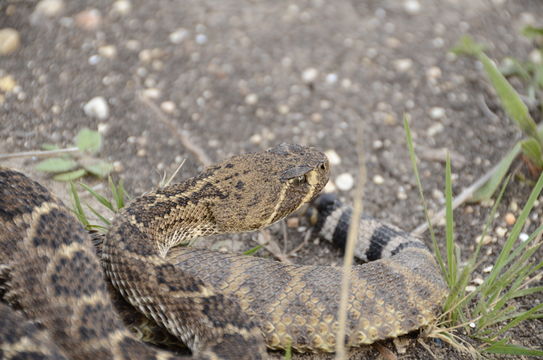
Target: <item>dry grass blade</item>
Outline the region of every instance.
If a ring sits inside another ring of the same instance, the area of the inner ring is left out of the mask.
[[[358,172],[352,216],[348,234],[344,257],[343,272],[341,288],[340,304],[338,314],[338,330],[336,338],[336,360],[346,359],[345,350],[345,340],[347,316],[347,305],[351,282],[351,271],[354,253],[354,249],[358,235],[358,229],[362,212],[362,199],[366,176],[366,171],[362,143],[362,125],[358,121],[358,131],[357,152],[359,165]]]
[[[5,160],[14,158],[37,157],[45,157],[54,156],[59,154],[72,153],[80,151],[78,147],[70,147],[72,148],[60,149],[51,150],[35,151],[21,152],[9,154],[0,154],[0,160]]]

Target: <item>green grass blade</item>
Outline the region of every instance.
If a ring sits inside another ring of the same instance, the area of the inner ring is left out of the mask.
[[[458,277],[456,260],[460,258],[455,255],[454,233],[453,209],[452,207],[452,194],[451,171],[451,167],[449,154],[447,154],[446,161],[446,183],[445,187],[446,203],[446,245],[449,287],[452,288],[457,282],[457,277]]]
[[[111,226],[111,222],[105,217],[92,207],[88,204],[85,204],[93,214],[99,218],[99,220],[107,226]]]
[[[529,356],[543,356],[543,350],[538,350],[526,348],[518,345],[502,343],[496,343],[482,350],[485,352],[497,354],[515,355],[522,356],[520,355]]]
[[[79,169],[72,171],[68,172],[59,174],[54,176],[53,179],[57,181],[73,181],[82,177],[86,175],[87,171],[84,169]]]
[[[70,184],[70,192],[71,194],[74,207],[73,211],[76,216],[81,223],[86,227],[84,228],[88,228],[90,224],[82,207],[81,202],[74,183],[72,181]]]
[[[115,211],[110,201],[108,200],[103,196],[99,194],[90,187],[84,183],[80,183],[81,186],[88,192],[98,201],[105,207],[112,211]]]
[[[543,172],[539,178],[526,203],[514,226],[499,255],[491,272],[481,287],[489,287],[489,285],[493,284],[495,280],[509,260],[509,256],[514,243],[516,242],[529,214],[543,187]]]
[[[243,255],[252,255],[262,248],[263,247],[262,245],[258,245],[254,247],[244,252],[243,251]]]
[[[416,156],[414,150],[413,142],[411,133],[408,122],[408,115],[404,113],[404,129],[406,134],[406,138],[409,152],[409,156],[411,161],[418,188],[421,201],[424,209],[424,213],[429,226],[430,237],[431,237],[435,255],[439,266],[442,272],[446,276],[447,270],[444,263],[443,258],[438,246],[437,241],[433,227],[430,218],[426,201],[424,196],[423,189],[418,170]]]

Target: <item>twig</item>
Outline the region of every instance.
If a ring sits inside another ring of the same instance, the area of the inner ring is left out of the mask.
[[[162,111],[151,101],[140,93],[138,95],[139,100],[151,109],[156,115],[159,120],[169,128],[178,138],[186,149],[195,155],[198,160],[202,165],[207,166],[212,164],[211,160],[202,148],[197,145],[190,140],[190,133],[186,130],[180,129],[171,119],[164,115]]]
[[[276,241],[273,240],[268,229],[264,229],[258,232],[258,244],[265,248],[268,251],[275,257],[282,262],[288,264],[293,264],[282,251]]]
[[[76,147],[70,147],[72,148],[58,149],[54,150],[34,151],[23,152],[8,154],[0,154],[0,160],[5,160],[13,158],[34,157],[46,157],[55,155],[59,154],[68,153],[78,152],[80,148]]]
[[[362,203],[363,189],[365,184],[366,172],[364,161],[362,142],[362,126],[360,120],[357,127],[358,133],[357,149],[359,166],[358,171],[357,181],[351,221],[349,228],[346,247],[344,256],[343,273],[342,277],[340,301],[338,313],[338,330],[336,338],[336,345],[335,349],[336,353],[335,360],[341,360],[346,359],[345,348],[345,340],[347,317],[347,306],[351,283],[351,274],[353,259],[354,249],[358,235],[358,231],[362,212]]]

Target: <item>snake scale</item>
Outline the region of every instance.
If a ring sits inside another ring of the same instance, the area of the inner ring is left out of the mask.
[[[0,325],[0,359],[177,359],[181,356],[144,344],[128,330],[116,312],[101,267],[105,268],[105,276],[130,304],[188,346],[196,359],[266,359],[266,346],[273,349],[292,347],[299,351],[334,351],[342,270],[336,267],[288,265],[271,260],[179,246],[199,236],[259,229],[279,220],[304,204],[315,199],[328,180],[329,164],[324,154],[312,148],[296,145],[282,144],[263,152],[235,156],[208,168],[194,178],[143,195],[135,199],[116,216],[104,241],[99,259],[89,236],[66,207],[44,187],[17,171],[0,168]],[[347,345],[355,346],[401,335],[429,324],[438,314],[447,289],[431,254],[421,241],[396,228],[365,217],[361,222],[356,256],[369,262],[351,268],[352,285],[348,306]],[[322,195],[314,202],[318,212],[314,225],[322,237],[343,246],[352,210],[330,195]]]

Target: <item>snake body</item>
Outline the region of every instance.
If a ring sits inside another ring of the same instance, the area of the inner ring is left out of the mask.
[[[259,229],[276,221],[315,198],[328,180],[329,168],[327,158],[317,150],[297,145],[282,144],[264,152],[236,156],[208,168],[198,176],[138,197],[117,215],[103,243],[101,262],[112,284],[130,304],[190,347],[196,359],[257,359],[266,357],[265,347],[284,348],[290,346],[299,351],[334,351],[341,270],[335,267],[286,265],[271,260],[179,246],[199,236]],[[0,169],[0,282],[5,304],[0,303],[0,330],[0,350],[3,358],[14,359],[25,353],[44,359],[175,359],[176,355],[153,348],[137,340],[125,327],[115,311],[89,237],[63,204],[39,184],[14,170]],[[348,308],[347,343],[354,346],[401,335],[426,325],[435,319],[447,291],[434,260],[424,244],[398,229],[369,219],[362,219],[357,255],[364,260],[376,260],[351,268],[352,285]],[[319,212],[316,227],[322,236],[341,245],[350,216],[350,208],[325,194],[315,202]]]

